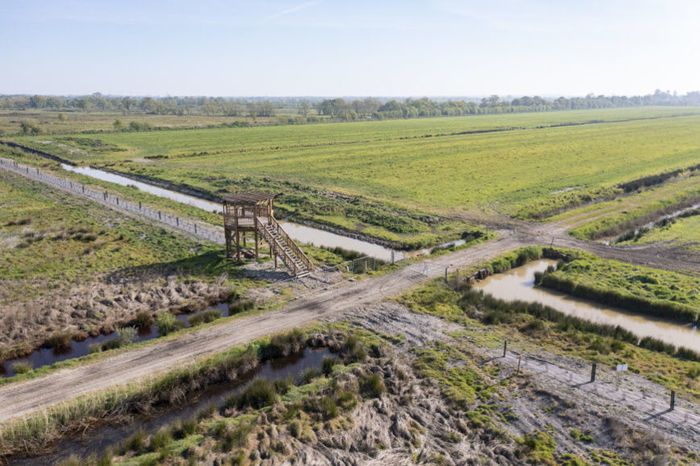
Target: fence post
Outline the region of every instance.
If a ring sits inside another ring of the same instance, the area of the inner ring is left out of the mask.
[[[519,374],[521,365],[522,355],[523,354],[520,354],[518,360],[518,361],[517,367],[516,374]]]
[[[670,405],[670,409],[672,412],[675,408],[676,398],[676,394],[675,390],[672,390],[671,393]]]
[[[444,274],[444,278],[445,284],[448,284],[448,273],[449,265],[445,267]]]
[[[179,217],[176,217],[176,224],[179,228]]]
[[[142,203],[143,202],[139,201],[139,210],[142,210]]]
[[[197,225],[198,224],[194,223],[194,233],[197,234]]]
[[[503,358],[505,358],[507,353],[507,339],[503,344]]]
[[[391,264],[394,264],[395,262],[395,251],[393,250],[391,250]]]
[[[162,220],[162,216],[161,211],[158,211],[158,214],[159,220]]]
[[[590,383],[595,382],[596,378],[597,366],[597,362],[593,362],[592,365]]]

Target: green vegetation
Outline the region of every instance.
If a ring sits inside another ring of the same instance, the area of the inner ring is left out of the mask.
[[[696,215],[688,217],[682,218],[666,223],[662,226],[655,227],[636,238],[625,241],[620,244],[624,245],[660,243],[668,244],[672,247],[676,247],[686,249],[692,252],[700,252],[700,215]]]
[[[1,297],[7,302],[13,299],[41,295],[43,287],[37,287],[37,281],[44,281],[48,288],[86,280],[105,272],[179,262],[184,269],[195,250],[204,255],[213,251],[212,247],[201,245],[157,227],[150,226],[119,215],[94,203],[54,190],[2,170],[0,174],[0,241],[3,246],[0,250],[0,275],[5,281]],[[194,266],[188,269],[192,272],[198,272]]]
[[[566,212],[553,218],[555,220],[573,223],[575,227],[571,231],[572,236],[582,239],[595,239],[620,235],[654,221],[660,217],[690,206],[700,202],[700,179],[697,170],[668,181],[658,186],[612,200],[593,204]]]
[[[568,294],[598,301],[610,305],[625,308],[638,313],[644,313],[670,319],[692,322],[697,320],[700,313],[700,279],[690,275],[656,269],[600,258],[586,254],[561,265],[556,271],[544,274],[541,280],[542,286],[553,288]]]
[[[538,216],[593,199],[618,193],[617,184],[696,164],[700,141],[697,129],[700,116],[669,117],[675,113],[695,112],[687,109],[624,109],[544,114],[528,114],[295,126],[219,129],[92,135],[108,147],[118,146],[118,151],[90,153],[77,147],[74,140],[62,138],[16,138],[25,143],[80,163],[103,165],[125,172],[181,183],[218,195],[234,189],[267,189],[283,192],[279,206],[292,217],[350,229],[393,241],[410,241],[414,236],[429,235],[458,235],[460,228],[444,220],[436,223],[428,218],[475,210],[496,211],[523,217]],[[528,129],[493,133],[469,134],[477,131],[521,127]],[[546,127],[594,120],[604,122],[580,126]],[[651,117],[655,119],[609,123],[604,121]],[[656,137],[662,131],[667,138]]]
[[[525,303],[507,303],[470,290],[456,291],[448,287],[440,280],[424,285],[401,297],[399,301],[417,312],[431,314],[461,325],[460,336],[480,346],[499,348],[506,338],[510,346],[533,352],[545,350],[574,357],[597,361],[612,367],[623,362],[629,365],[631,371],[639,373],[652,381],[700,400],[700,373],[697,369],[698,363],[684,354],[671,356],[667,352],[647,349],[636,344],[637,338],[622,329],[608,326],[602,326],[564,315],[552,309],[539,305],[529,305]],[[444,378],[449,372],[434,370]],[[469,392],[462,389],[454,391],[460,394]],[[432,369],[432,361],[425,366]],[[442,357],[438,354],[433,356],[437,360]]]

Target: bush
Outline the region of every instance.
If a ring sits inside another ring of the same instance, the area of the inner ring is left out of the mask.
[[[33,369],[31,363],[25,361],[21,361],[13,364],[12,367],[15,373],[18,374],[24,374],[29,372]]]
[[[72,333],[65,331],[61,331],[53,334],[46,340],[45,345],[48,347],[53,349],[56,353],[66,352],[71,349],[72,341]]]
[[[676,352],[676,348],[674,345],[666,343],[662,341],[652,337],[644,337],[639,341],[639,346],[653,351],[666,353],[673,356]]]
[[[163,336],[167,335],[183,327],[183,324],[179,321],[178,321],[174,315],[167,311],[160,311],[156,316],[156,323],[160,335]]]
[[[124,449],[126,452],[130,451],[139,454],[145,452],[146,442],[146,433],[142,429],[138,429],[124,444]]]
[[[240,299],[229,304],[229,315],[234,315],[254,308],[256,303],[252,300],[246,299]]]
[[[251,407],[255,409],[259,409],[273,404],[277,397],[277,393],[273,384],[269,381],[265,379],[255,379],[244,392],[239,395],[235,395],[228,400],[225,405],[227,407],[234,407],[241,409],[247,407]]]
[[[203,311],[194,315],[189,318],[189,322],[191,326],[195,326],[200,325],[205,323],[209,323],[221,317],[220,313],[215,310],[206,310],[208,311]]]
[[[149,451],[156,451],[161,449],[167,446],[172,440],[172,436],[170,432],[166,429],[160,429],[157,433],[152,436],[149,443]]]
[[[135,327],[140,330],[146,330],[150,328],[153,324],[154,320],[150,312],[146,311],[140,311],[136,316],[132,322]]]
[[[261,346],[260,351],[261,358],[265,360],[288,356],[299,352],[305,347],[305,339],[303,334],[299,329],[295,329],[287,333],[274,335],[268,344]]]
[[[322,368],[321,370],[324,375],[329,376],[331,375],[333,371],[333,367],[335,366],[336,362],[335,358],[327,357],[323,359],[322,364]]]
[[[360,393],[366,398],[377,398],[381,396],[385,391],[385,386],[382,377],[378,374],[374,373],[372,374],[366,374],[360,377],[359,386],[360,384]]]

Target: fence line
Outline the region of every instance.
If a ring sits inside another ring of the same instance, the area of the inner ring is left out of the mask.
[[[484,363],[501,361],[504,366],[499,378],[504,379],[512,377],[520,372],[528,372],[538,374],[575,389],[591,393],[621,407],[632,409],[647,421],[667,422],[676,427],[682,427],[700,433],[700,414],[697,410],[697,405],[690,401],[680,397],[673,391],[663,392],[664,388],[658,385],[656,393],[648,393],[642,388],[637,390],[629,380],[625,385],[619,379],[625,376],[626,372],[620,372],[599,362],[587,367],[583,365],[579,371],[546,359],[540,355],[530,354],[524,351],[510,350],[505,341],[503,349],[495,350],[492,358]]]
[[[24,165],[13,160],[0,157],[0,167],[33,180],[38,181],[86,198],[107,206],[115,210],[132,214],[146,218],[150,220],[204,240],[224,245],[224,236],[222,228],[218,228],[206,223],[170,214],[142,204],[129,201],[104,191],[95,190],[75,181],[46,173],[37,168]]]

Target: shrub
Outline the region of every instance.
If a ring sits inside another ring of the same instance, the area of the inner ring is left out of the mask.
[[[149,443],[149,451],[156,451],[161,449],[167,446],[172,440],[172,436],[170,432],[166,429],[160,429],[157,433],[152,436]]]
[[[662,341],[652,337],[645,337],[640,340],[639,345],[640,347],[652,350],[653,351],[666,353],[673,356],[676,352],[676,348],[674,345],[666,343]]]
[[[289,388],[293,385],[293,381],[291,377],[287,377],[282,379],[274,381],[273,385],[275,390],[278,394],[282,395],[286,394],[289,390]]]
[[[321,375],[321,371],[315,368],[309,368],[303,372],[301,378],[302,384],[306,384],[310,383],[313,379],[318,377]]]
[[[366,398],[378,398],[383,394],[385,390],[385,386],[382,377],[378,374],[374,373],[372,374],[366,374],[360,377],[359,385],[360,387],[360,393]]]
[[[133,343],[136,337],[137,333],[136,328],[132,327],[124,327],[117,329],[117,335],[120,342],[121,347],[122,346]]]
[[[71,349],[72,339],[72,334],[67,331],[61,331],[53,334],[47,339],[45,345],[53,349],[56,353],[66,352]]]
[[[175,439],[181,439],[194,434],[197,428],[197,422],[193,419],[189,419],[181,421],[177,424],[173,430]]]
[[[129,451],[139,454],[145,452],[146,442],[146,433],[142,429],[138,429],[125,443],[124,446],[124,450],[128,452]]]
[[[156,323],[160,335],[164,336],[175,331],[180,329],[184,325],[179,321],[178,321],[174,315],[167,311],[160,311],[156,316]]]
[[[206,310],[208,311],[203,311],[194,315],[189,318],[189,322],[191,326],[195,326],[200,325],[205,323],[209,323],[221,317],[220,313],[215,310]]]
[[[322,364],[322,368],[321,370],[324,375],[329,376],[331,375],[333,371],[333,367],[335,366],[336,362],[335,358],[334,358],[327,357],[323,359]]]
[[[260,347],[260,354],[262,359],[271,359],[288,356],[292,354],[300,352],[305,347],[305,341],[303,333],[299,329],[295,329],[287,333],[274,335],[268,344]]]
[[[132,322],[133,325],[140,330],[146,330],[150,328],[153,324],[154,320],[150,312],[146,311],[140,311],[136,316]]]
[[[229,305],[229,315],[234,315],[254,308],[255,304],[254,300],[244,299],[240,299],[233,302]]]
[[[15,373],[18,374],[24,374],[29,372],[33,369],[31,363],[26,361],[21,361],[13,364],[12,367]]]
[[[269,381],[265,379],[255,379],[244,392],[239,395],[235,395],[228,400],[225,407],[234,407],[241,409],[247,407],[251,407],[255,409],[259,409],[272,404],[275,402],[277,395],[274,385]]]

